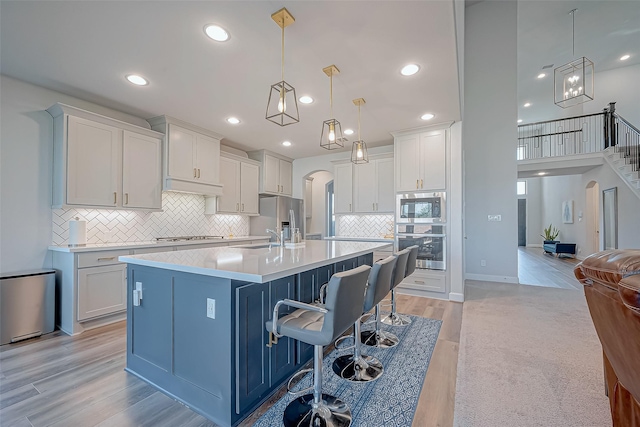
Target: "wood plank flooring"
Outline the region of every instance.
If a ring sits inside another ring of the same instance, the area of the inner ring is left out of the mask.
[[[552,254],[547,254],[540,248],[518,247],[518,273],[520,284],[532,285],[577,290],[582,290],[582,286],[577,280],[574,275],[573,270],[576,264],[580,262],[578,259],[566,257],[558,257]]]

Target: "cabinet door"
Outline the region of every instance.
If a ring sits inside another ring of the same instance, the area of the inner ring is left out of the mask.
[[[260,284],[252,283],[236,288],[236,335],[235,339],[237,364],[235,369],[236,379],[236,413],[240,413],[263,397],[269,390],[269,376],[270,362],[267,345],[267,333],[265,327],[265,323],[269,316],[268,310],[269,306],[269,283]]]
[[[126,264],[118,264],[108,266],[87,268],[78,270],[78,321],[82,321],[88,319],[125,310],[127,301],[126,294]]]
[[[67,198],[66,203],[72,205],[89,205],[111,207],[116,206],[119,202],[117,194],[119,190],[121,175],[121,163],[122,131],[114,127],[72,116],[68,116],[67,163]]]
[[[384,212],[393,213],[395,206],[394,181],[394,162],[393,158],[376,160],[376,188],[377,192],[376,203],[376,212]]]
[[[376,197],[377,193],[376,186],[376,161],[370,161],[369,163],[353,165],[353,174],[354,178],[353,189],[353,193],[354,211],[359,213],[368,212],[374,212],[376,209]]]
[[[220,176],[219,172],[220,158],[220,141],[216,139],[200,134],[196,134],[196,155],[197,181],[202,183],[211,184],[219,184]]]
[[[258,194],[259,190],[259,166],[242,162],[241,165],[240,196],[241,212],[247,214],[259,214],[259,198]]]
[[[421,180],[420,190],[444,190],[446,186],[446,147],[445,130],[440,131],[424,133],[420,135],[420,156],[422,169]]]
[[[420,165],[419,134],[398,138],[396,142],[396,168],[395,166],[397,189],[399,191],[414,191],[419,190],[420,171],[419,167]]]
[[[162,197],[161,193],[162,183],[161,156],[161,139],[147,136],[124,130],[123,145],[123,177],[122,206],[137,208],[155,208],[160,209],[162,205]]]
[[[217,197],[217,212],[230,213],[236,213],[240,211],[240,196],[241,188],[240,184],[241,180],[241,165],[239,161],[221,156],[220,161],[220,173],[221,183],[223,186],[223,195]]]
[[[278,338],[278,343],[271,346],[270,361],[270,386],[275,385],[295,371],[295,348],[296,340],[286,337]],[[295,299],[295,276],[291,276],[272,281],[270,287],[270,294],[269,319],[272,315],[273,308],[278,301],[286,299]],[[280,317],[296,310],[290,307],[282,306],[279,312]]]
[[[188,181],[195,181],[197,174],[195,163],[196,153],[196,133],[181,127],[173,124],[169,124],[168,147],[168,175],[175,179],[180,179]]]
[[[287,196],[292,196],[292,163],[284,160],[279,160],[279,175],[280,193]]]
[[[339,164],[334,166],[334,209],[336,214],[353,212],[352,207],[353,182],[352,169],[352,163],[346,163],[344,164]]]
[[[280,182],[279,184],[280,174],[279,170],[280,166],[280,159],[269,155],[265,153],[264,160],[262,166],[264,168],[263,172],[264,188],[263,190],[266,192],[275,193],[280,193]]]

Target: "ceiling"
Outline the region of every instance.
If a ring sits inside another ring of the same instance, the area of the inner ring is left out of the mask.
[[[617,68],[640,64],[640,1],[593,0],[581,1],[557,1],[518,1],[518,118],[528,123],[600,111],[613,99],[602,100],[598,95],[597,73]],[[574,58],[572,51],[572,19],[568,12],[577,8],[575,15],[575,58],[585,56],[593,62],[596,73],[595,88],[596,100],[565,110],[554,104],[553,79],[553,69],[569,62]],[[626,54],[632,55],[626,62],[618,59]],[[540,80],[536,77],[542,72],[546,73],[546,77]],[[552,68],[542,71],[542,66],[553,64]],[[522,106],[527,102],[531,102],[530,108]]]
[[[357,138],[357,108],[351,100],[363,97],[367,102],[362,108],[362,138],[371,146],[392,144],[390,132],[432,124],[460,120],[453,0],[443,1],[336,2],[318,1],[290,2],[255,1],[203,2],[169,1],[2,2],[0,18],[0,70],[3,74],[144,118],[167,114],[224,135],[223,143],[242,149],[267,149],[295,158],[326,154],[326,150],[319,147],[322,122],[330,118],[329,101],[329,79],[321,69],[334,63],[342,72],[333,81],[334,112],[342,127],[356,130],[345,146],[345,152]],[[286,29],[285,80],[295,87],[298,97],[310,94],[316,101],[309,105],[299,104],[301,122],[283,128],[264,119],[270,85],[280,80],[280,29],[269,16],[285,5],[297,21]],[[204,35],[203,26],[213,22],[227,29],[231,36],[226,43],[213,42]],[[123,78],[130,73],[139,73],[150,81],[149,86],[135,87]],[[399,71],[406,63],[417,63],[422,68],[415,76],[403,77]],[[433,113],[436,117],[427,123],[419,118],[423,113]],[[232,115],[242,122],[234,126],[224,120]],[[280,144],[287,139],[294,144],[287,149]]]

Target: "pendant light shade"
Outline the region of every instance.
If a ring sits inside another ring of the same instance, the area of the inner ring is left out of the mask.
[[[332,99],[332,79],[333,75],[337,75],[341,71],[334,65],[333,65],[323,68],[323,72],[330,78],[330,98],[331,118],[324,121],[321,136],[320,146],[326,149],[330,150],[344,147],[344,141],[340,122],[339,122],[333,118]]]
[[[582,103],[590,101],[594,99],[594,63],[585,57],[581,57],[559,67],[554,70],[554,103],[563,108],[567,108]],[[573,9],[569,13],[572,17],[572,33],[573,55],[575,58],[575,13],[578,9]]]
[[[281,58],[282,80],[272,85],[271,85],[265,118],[281,126],[285,126],[299,122],[299,114],[296,95],[295,88],[285,81],[284,76],[284,28],[296,21],[286,8],[283,8],[271,15],[272,19],[276,22],[281,29],[282,33],[281,42],[282,53]]]
[[[353,142],[352,148],[351,159],[352,163],[356,164],[369,163],[367,147],[365,141],[361,138],[360,115],[360,111],[361,105],[365,104],[365,100],[363,98],[359,98],[353,100],[354,105],[358,106],[358,140]]]

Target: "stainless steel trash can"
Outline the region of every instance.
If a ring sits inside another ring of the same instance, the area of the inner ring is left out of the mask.
[[[23,340],[52,332],[55,327],[55,270],[34,270],[14,273],[3,273],[0,277],[0,345]]]

